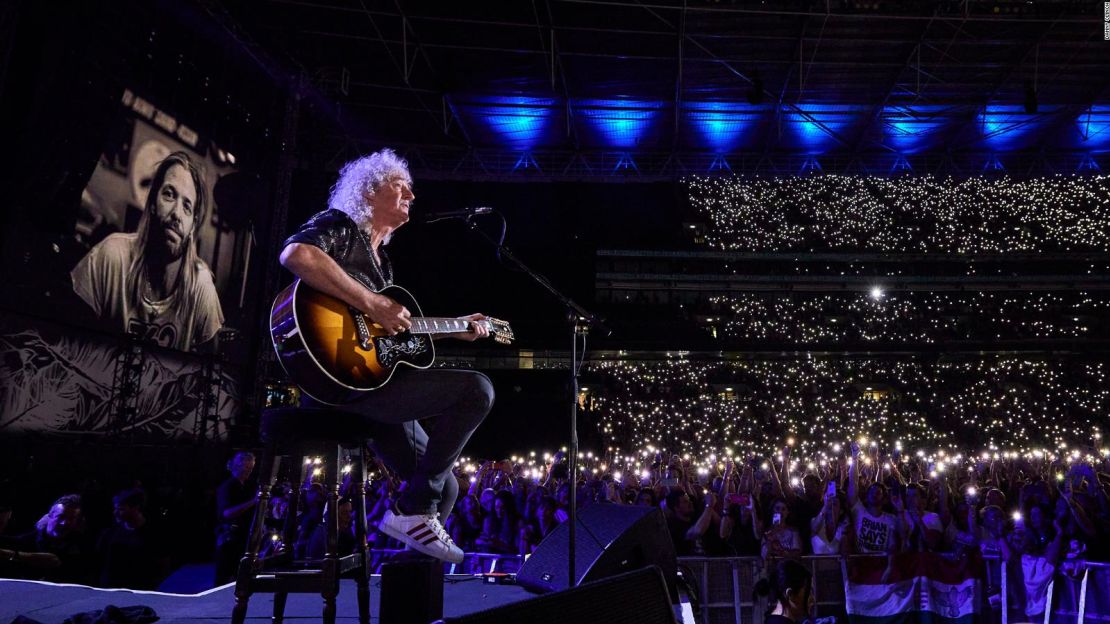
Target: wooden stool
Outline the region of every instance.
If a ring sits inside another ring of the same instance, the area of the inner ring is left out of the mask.
[[[253,593],[274,593],[273,623],[282,623],[288,593],[320,593],[324,600],[323,617],[324,624],[334,624],[336,617],[336,601],[341,576],[350,576],[356,580],[360,624],[370,624],[369,581],[365,488],[367,469],[364,455],[368,439],[364,416],[331,408],[284,407],[267,409],[262,414],[261,437],[265,447],[260,464],[259,492],[246,552],[240,563],[236,578],[235,594],[236,600],[232,615],[232,624],[242,624],[246,618],[248,601]],[[324,479],[326,494],[326,508],[323,520],[326,532],[326,551],[323,559],[294,559],[293,545],[296,534],[299,493],[292,494],[284,524],[281,550],[271,556],[260,557],[271,491],[278,478],[282,458],[296,457],[301,470],[298,485],[305,482],[306,472],[312,465],[303,463],[300,459],[309,454],[326,457]],[[355,552],[341,556],[337,553],[340,464],[345,447],[352,450],[350,495],[354,502]]]

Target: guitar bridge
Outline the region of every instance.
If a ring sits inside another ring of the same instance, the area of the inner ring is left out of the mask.
[[[364,350],[370,351],[372,346],[370,332],[364,316],[362,313],[352,307],[350,312],[354,321],[356,334],[360,347]]]

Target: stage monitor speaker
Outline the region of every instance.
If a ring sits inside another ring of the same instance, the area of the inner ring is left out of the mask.
[[[442,624],[501,624],[507,622],[537,624],[676,624],[675,612],[669,597],[667,585],[659,568],[651,566],[562,591],[464,616],[442,620]]]
[[[575,558],[576,585],[651,565],[658,566],[670,587],[677,575],[677,562],[674,548],[663,513],[659,508],[651,507],[598,503],[581,509],[577,514]],[[547,536],[518,571],[517,582],[528,590],[539,593],[568,589],[569,524],[564,523]]]

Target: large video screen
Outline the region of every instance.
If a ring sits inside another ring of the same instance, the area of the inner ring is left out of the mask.
[[[141,338],[145,342],[183,351],[207,351],[215,348],[222,336],[234,331],[227,319],[238,319],[244,304],[253,243],[250,219],[236,186],[239,165],[235,154],[194,130],[188,121],[127,89],[120,102],[120,120],[82,194],[73,234],[75,263],[69,270],[69,282],[75,297],[68,319]]]

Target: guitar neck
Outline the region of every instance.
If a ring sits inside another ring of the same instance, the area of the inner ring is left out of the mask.
[[[443,334],[465,332],[469,331],[470,325],[470,321],[454,318],[430,317],[420,317],[412,319],[412,326],[410,331],[414,333],[435,334]],[[475,321],[480,324],[484,324],[489,329],[491,324],[487,321]]]

